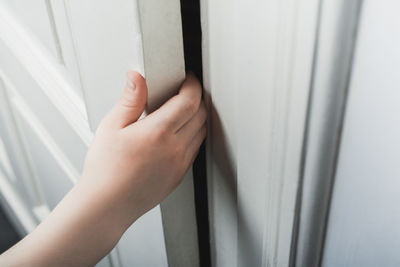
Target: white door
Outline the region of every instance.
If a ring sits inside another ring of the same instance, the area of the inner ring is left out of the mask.
[[[217,0],[202,0],[203,59],[204,85],[209,97],[208,102],[210,115],[207,151],[207,174],[209,205],[211,250],[212,266],[220,267],[253,266],[288,266],[291,254],[292,233],[296,212],[296,197],[301,174],[301,162],[303,139],[306,124],[307,106],[311,82],[313,57],[319,1],[284,1],[280,0],[260,1],[237,0],[233,1]]]
[[[55,206],[79,178],[87,149],[93,137],[94,132],[101,119],[118,99],[124,85],[126,71],[132,69],[141,72],[146,78],[149,88],[148,110],[151,111],[176,92],[185,75],[181,21],[180,0],[146,0],[90,1],[36,0],[0,0],[0,7],[0,120],[0,156],[1,160],[0,171],[1,192],[22,233],[30,232]],[[178,191],[166,201],[173,204],[156,207],[141,218],[127,231],[114,251],[101,262],[98,266],[175,266],[198,266],[197,236],[194,207],[192,174],[190,170]],[[179,209],[183,201],[186,208],[175,212],[180,214],[174,221],[163,218],[161,214]],[[186,236],[177,235],[178,230],[185,231]],[[181,229],[174,228],[174,223],[181,225]],[[183,256],[178,252],[187,251]]]
[[[213,267],[268,266],[399,266],[399,260],[399,169],[399,48],[399,4],[393,0],[284,0],[199,0],[202,37],[190,45],[202,45],[204,90],[209,113],[206,153],[207,191],[208,217],[197,219],[203,223],[209,219],[211,263]],[[0,183],[1,195],[21,232],[29,232],[53,208],[79,177],[84,157],[96,126],[107,111],[119,97],[127,70],[136,69],[145,75],[150,88],[149,111],[173,94],[185,75],[180,0],[0,0]],[[124,235],[114,251],[101,262],[100,266],[200,266],[192,171],[189,171],[182,185],[160,205],[138,220]],[[207,254],[207,236],[201,236],[201,253]],[[198,2],[193,1],[193,6],[182,0],[189,9],[195,10]]]
[[[210,115],[207,143],[207,171],[212,265],[217,267],[234,266],[297,266],[302,267],[325,266],[399,266],[399,175],[400,157],[399,62],[399,1],[357,0],[319,0],[311,1],[289,0],[248,1],[202,0],[204,86],[207,92]]]

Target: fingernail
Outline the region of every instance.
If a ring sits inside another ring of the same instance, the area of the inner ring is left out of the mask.
[[[135,91],[136,86],[134,82],[133,81],[132,77],[129,75],[128,74],[127,81],[127,88],[133,91],[134,89]]]

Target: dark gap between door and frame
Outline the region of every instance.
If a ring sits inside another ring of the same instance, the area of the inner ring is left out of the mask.
[[[203,142],[198,155],[193,165],[196,217],[198,233],[198,240],[200,260],[200,267],[206,267],[211,266],[209,232],[208,209],[207,181],[206,176],[206,160],[205,145]],[[202,45],[201,47],[202,38],[200,14],[200,0],[181,0],[181,8],[183,32],[185,67],[187,71],[193,71],[202,83]]]

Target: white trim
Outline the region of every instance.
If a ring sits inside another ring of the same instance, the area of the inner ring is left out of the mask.
[[[58,38],[59,46],[60,46],[63,59],[65,66],[75,83],[77,91],[79,95],[83,100],[82,79],[80,71],[79,61],[76,54],[76,50],[74,44],[74,38],[72,34],[72,29],[69,20],[68,14],[68,10],[66,5],[66,1],[52,0],[47,0],[51,7],[55,25],[54,25]]]
[[[7,174],[11,181],[15,182],[16,180],[16,178],[7,154],[4,144],[3,140],[0,135],[0,162],[2,166],[5,170],[6,174]]]
[[[212,266],[290,266],[293,225],[295,219],[297,190],[300,181],[302,152],[313,59],[319,0],[310,1],[290,0],[259,1],[250,7],[246,1],[237,1],[228,5],[222,0],[202,0],[203,56],[205,89],[211,98],[207,99],[210,114],[207,153],[207,175],[209,199],[211,252]]]
[[[328,214],[334,175],[336,167],[336,161],[347,94],[349,77],[352,66],[352,60],[361,5],[361,0],[352,1],[342,0],[327,0],[322,2],[318,35],[314,67],[313,85],[311,90],[307,132],[304,150],[304,168],[302,180],[302,186],[299,192],[297,235],[294,240],[293,248],[296,252],[293,261],[294,266],[320,266],[324,243],[326,222]]]
[[[50,0],[45,0],[45,4],[47,11],[47,12],[49,19],[51,32],[56,50],[57,58],[60,64],[65,65],[65,61],[62,49],[58,31],[56,26],[55,17],[53,10],[52,3]]]
[[[301,160],[303,144],[303,135],[305,131],[308,100],[311,81],[312,67],[319,2],[318,0],[304,2],[296,0],[278,2],[278,25],[275,63],[273,75],[275,81],[271,84],[273,93],[270,98],[265,100],[267,106],[271,107],[269,115],[265,120],[271,124],[267,139],[269,143],[267,147],[269,151],[266,155],[268,160],[265,204],[265,224],[263,242],[263,253],[262,266],[290,266],[293,226],[295,218],[297,194],[301,173]]]
[[[42,124],[36,117],[29,107],[24,101],[22,97],[1,70],[0,71],[0,76],[6,88],[9,95],[9,102],[14,108],[14,112],[18,112],[25,121],[31,128],[47,149],[53,156],[56,161],[59,165],[64,171],[74,185],[76,183],[80,176],[79,172],[70,162],[67,156],[62,151],[54,140]],[[16,121],[16,122],[18,126],[18,122]]]
[[[37,225],[34,219],[30,216],[23,203],[7,180],[7,179],[1,171],[0,174],[0,191],[5,200],[5,203],[10,209],[14,214],[16,218],[18,223],[22,226],[25,233],[30,233],[35,229]]]
[[[28,193],[35,205],[39,205],[45,202],[41,189],[38,184],[38,180],[32,169],[32,167],[28,159],[30,157],[27,153],[26,148],[23,144],[18,126],[11,108],[11,105],[8,92],[13,88],[14,88],[12,84],[5,75],[0,68],[0,81],[2,86],[4,87],[1,93],[4,98],[2,102],[5,114],[5,119],[6,119],[4,127],[8,127],[10,133],[9,137],[13,139],[8,140],[12,145],[12,151],[18,155],[16,160],[23,162],[20,171],[24,172],[23,173],[21,178],[27,189]]]
[[[185,79],[185,70],[181,16],[180,11],[180,0],[174,0],[164,1],[162,0],[137,0],[137,13],[139,17],[140,34],[136,35],[136,45],[140,47],[138,50],[138,58],[144,69],[144,73],[149,90],[146,108],[146,112],[151,112],[158,108],[171,97],[176,94],[179,87]]]
[[[24,120],[31,128],[56,161],[63,170],[73,184],[77,182],[80,176],[79,172],[75,168],[68,159],[53,139],[33,113],[16,91],[10,88],[11,93],[10,100],[11,103],[15,109],[15,111],[19,113]]]
[[[89,145],[93,137],[93,133],[90,130],[87,118],[84,102],[75,92],[72,86],[63,73],[64,71],[61,67],[49,54],[34,37],[27,31],[23,27],[12,14],[12,13],[5,5],[0,3],[0,37],[35,80],[46,95],[65,118],[85,144]]]

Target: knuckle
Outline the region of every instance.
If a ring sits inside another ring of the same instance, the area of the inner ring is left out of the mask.
[[[152,140],[156,143],[165,142],[167,140],[168,136],[168,132],[165,126],[160,126],[152,132],[151,137],[152,135]]]
[[[163,135],[162,131],[158,130],[157,130],[150,132],[150,134],[149,135],[151,143],[156,143],[160,141],[163,137]]]
[[[190,113],[192,114],[196,112],[198,108],[198,103],[197,99],[186,99],[184,103],[183,101],[183,106],[184,112]]]

